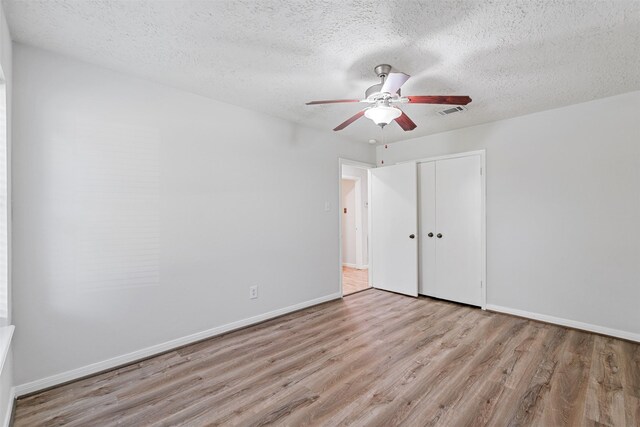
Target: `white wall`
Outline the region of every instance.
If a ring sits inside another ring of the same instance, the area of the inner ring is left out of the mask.
[[[360,234],[362,241],[362,259],[361,266],[368,266],[368,218],[369,214],[368,207],[368,170],[365,168],[357,167],[350,165],[342,165],[342,176],[356,177],[360,178],[361,198],[360,197],[361,204],[360,211],[362,215],[362,229]]]
[[[7,253],[0,257],[7,265],[1,269],[4,276],[1,280],[3,285],[7,281],[5,293],[6,301],[3,310],[7,316],[0,320],[0,325],[7,325],[13,323],[11,302],[12,294],[11,268],[10,264],[11,256],[11,218],[9,213],[11,208],[10,169],[12,134],[11,120],[12,116],[12,77],[13,73],[12,66],[12,44],[3,8],[0,4],[0,66],[4,75],[6,96],[6,147],[7,151],[6,176],[7,205],[2,207],[7,210],[0,215],[3,221],[7,221],[7,235],[3,236],[6,240],[2,243],[7,245]],[[14,384],[13,369],[12,345],[11,343],[0,377],[0,422],[4,422],[9,415],[13,404],[13,396],[12,389]]]
[[[487,174],[487,288],[488,304],[600,326],[630,333],[640,338],[640,220],[640,91],[562,108],[397,143],[377,147],[377,163],[389,165],[402,161],[486,148]],[[456,120],[454,116],[436,120]]]
[[[338,195],[338,157],[372,161],[375,152],[364,143],[352,143],[331,132],[313,130],[275,118],[127,76],[19,44],[14,46],[15,81],[14,224],[14,290],[16,382],[23,384],[239,320],[339,293]],[[248,299],[249,285],[259,284],[259,299]],[[332,209],[325,211],[327,200]]]
[[[356,180],[342,179],[342,192],[341,190],[342,200],[341,206],[342,212],[342,262],[352,267],[356,265]],[[344,211],[346,208],[346,214]]]

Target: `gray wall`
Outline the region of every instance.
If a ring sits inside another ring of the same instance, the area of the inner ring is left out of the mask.
[[[15,130],[14,177],[15,201],[14,248],[16,381],[20,385],[205,330],[339,292],[338,157],[374,162],[374,152],[367,144],[347,141],[328,131],[316,131],[258,113],[138,79],[22,45],[15,45]],[[249,285],[259,284],[259,299],[248,299]]]
[[[377,147],[377,162],[389,165],[402,161],[486,148],[487,212],[487,292],[488,304],[630,332],[640,339],[640,224],[640,91],[515,118],[396,143]],[[433,120],[456,120],[454,115]]]

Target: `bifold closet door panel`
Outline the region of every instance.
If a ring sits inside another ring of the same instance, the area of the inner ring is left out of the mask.
[[[437,285],[437,297],[480,306],[482,302],[481,293],[481,223],[482,196],[481,163],[480,155],[474,155],[437,161],[435,165],[436,189],[436,256],[435,281]]]
[[[436,198],[436,173],[435,162],[431,161],[418,164],[419,218],[419,294],[437,297],[436,278],[435,274],[436,268],[436,210],[435,206]]]
[[[371,207],[371,231],[370,240],[371,252],[370,257],[371,263],[370,270],[373,287],[413,296],[418,295],[418,269],[417,178],[417,168],[415,162],[370,169]]]

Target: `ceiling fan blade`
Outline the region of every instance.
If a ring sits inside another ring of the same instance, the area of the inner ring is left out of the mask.
[[[410,76],[404,73],[390,73],[385,79],[384,83],[380,91],[382,92],[386,92],[391,94],[395,94],[400,88],[410,77]]]
[[[331,100],[315,101],[307,102],[306,105],[331,104],[334,103],[353,103],[360,102],[360,100],[358,99],[342,99],[340,100]]]
[[[473,100],[468,96],[407,96],[408,103],[435,104],[467,105]]]
[[[335,131],[339,131],[343,129],[363,116],[365,110],[362,110],[350,118],[333,129]]]
[[[401,116],[395,119],[395,120],[401,128],[405,131],[410,131],[416,128],[417,126],[403,111],[401,115]]]

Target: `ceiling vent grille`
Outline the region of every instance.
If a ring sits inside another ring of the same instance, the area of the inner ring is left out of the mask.
[[[443,116],[452,114],[465,111],[468,109],[463,106],[454,106],[456,107],[446,109],[438,112],[438,114],[442,115]]]

